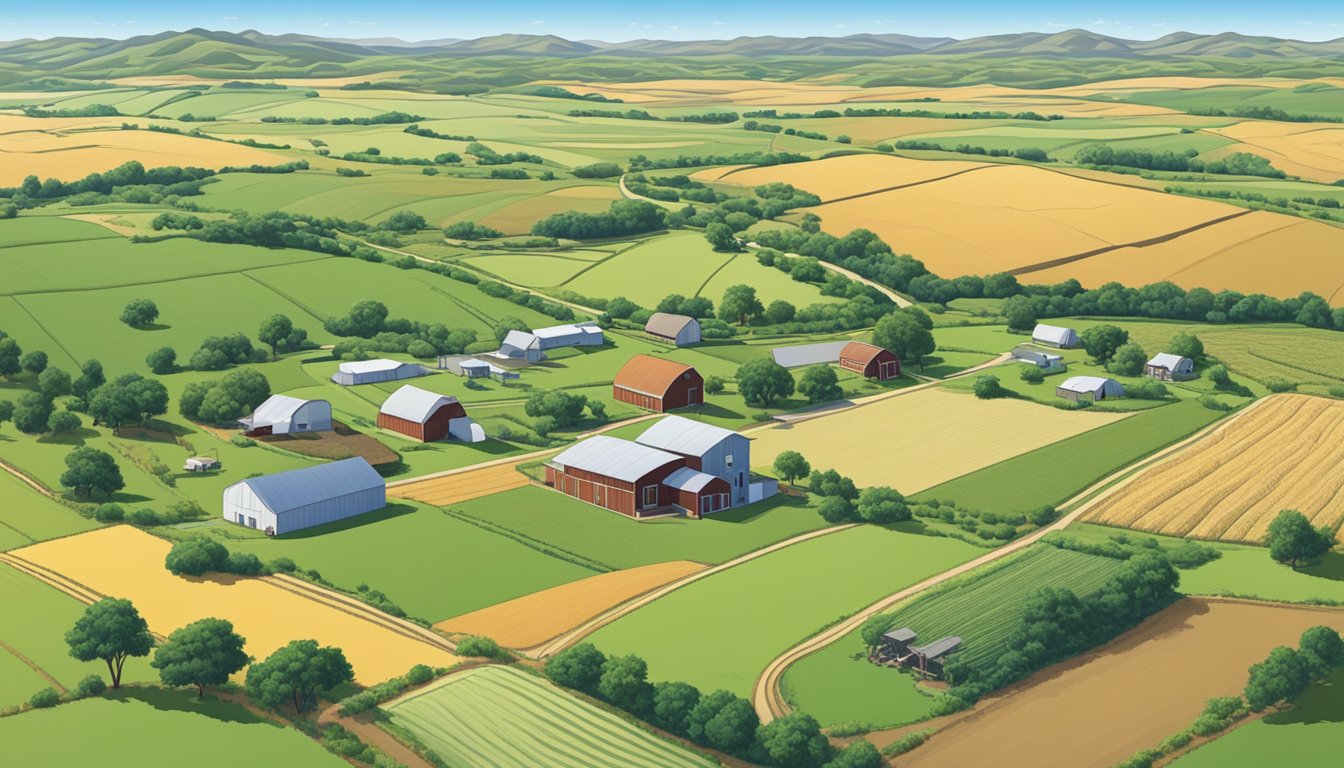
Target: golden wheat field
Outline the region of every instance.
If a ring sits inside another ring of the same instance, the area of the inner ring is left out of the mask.
[[[980,400],[972,396],[933,388],[892,397],[828,416],[753,432],[753,458],[757,467],[767,468],[782,450],[799,450],[816,469],[836,468],[861,487],[885,485],[910,495],[973,471],[1126,417],[1126,414],[1063,410],[1015,399]]]
[[[1261,542],[1274,515],[1286,508],[1297,509],[1314,523],[1338,529],[1344,515],[1344,402],[1296,394],[1274,395],[1202,440],[1143,473],[1088,513],[1088,520],[1170,535],[1232,541]]]
[[[436,628],[449,632],[488,636],[509,648],[529,648],[545,642],[626,601],[702,569],[706,565],[689,561],[670,561],[600,574],[494,605],[437,623]]]
[[[292,640],[309,639],[342,648],[359,684],[370,685],[405,672],[411,665],[452,666],[458,658],[387,624],[358,616],[352,611],[283,589],[269,578],[223,576],[192,578],[174,576],[163,565],[170,543],[124,524],[37,544],[7,554],[61,575],[99,593],[131,600],[156,634],[165,635],[205,616],[228,619],[246,640],[245,651],[259,661]]]
[[[987,163],[962,161],[925,161],[885,155],[862,154],[842,156],[809,162],[761,167],[736,167],[728,169],[713,169],[695,174],[695,178],[705,181],[716,181],[747,186],[755,186],[775,182],[785,182],[817,195],[824,201],[912,184],[918,184],[973,170],[989,167]]]
[[[524,486],[529,483],[528,478],[520,472],[512,462],[481,468],[418,481],[388,488],[388,496],[393,497],[411,499],[435,506],[443,506],[481,497]]]
[[[480,219],[479,223],[496,229],[507,235],[526,234],[537,221],[553,214],[573,210],[589,213],[597,213],[607,210],[612,202],[621,197],[614,186],[577,186],[551,192],[509,204],[492,212]]]
[[[1333,124],[1307,123],[1279,123],[1268,121],[1247,121],[1224,127],[1207,129],[1212,133],[1219,134],[1240,142],[1223,148],[1209,156],[1215,156],[1232,152],[1249,152],[1266,157],[1273,165],[1289,174],[1320,182],[1331,183],[1344,178],[1344,127]]]
[[[92,173],[106,171],[132,160],[140,161],[147,169],[174,165],[216,168],[227,165],[274,165],[287,161],[283,156],[259,149],[225,142],[143,130],[105,130],[74,132],[56,132],[31,130],[6,133],[0,137],[0,185],[15,185],[32,173],[42,178],[77,179]]]

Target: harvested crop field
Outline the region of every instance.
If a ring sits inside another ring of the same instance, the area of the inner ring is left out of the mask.
[[[483,225],[496,229],[507,235],[526,234],[537,221],[553,214],[573,210],[591,213],[605,212],[613,201],[620,199],[620,193],[614,185],[602,186],[581,186],[565,188],[509,204],[490,213],[478,222]]]
[[[342,648],[354,669],[356,680],[367,686],[400,674],[416,663],[450,667],[458,659],[444,649],[417,638],[412,630],[373,609],[359,610],[359,604],[320,602],[318,595],[275,578],[244,578],[220,575],[209,578],[187,578],[171,575],[163,565],[170,543],[128,526],[116,526],[23,548],[6,554],[24,565],[51,572],[89,591],[131,599],[157,635],[165,635],[197,619],[213,616],[230,620],[247,642],[246,651],[258,660],[292,640],[309,638]]]
[[[694,174],[695,178],[705,181],[716,181],[747,186],[755,186],[776,182],[788,183],[819,196],[823,201],[902,186],[921,183],[974,169],[987,167],[987,163],[960,161],[923,161],[885,155],[854,154],[810,162],[760,167],[743,167],[724,169],[712,169]]]
[[[1241,143],[1227,147],[1226,152],[1241,151],[1250,152],[1266,157],[1273,165],[1289,174],[1326,183],[1332,183],[1344,177],[1344,126],[1316,123],[1292,123],[1252,120],[1224,127],[1207,129],[1212,133],[1234,139]]]
[[[528,485],[530,479],[521,473],[512,462],[418,481],[404,485],[388,487],[388,496],[413,500],[436,506],[444,506],[499,493]]]
[[[438,623],[434,626],[442,631],[487,636],[509,648],[528,648],[547,641],[621,603],[705,568],[704,564],[682,560],[660,563],[596,575],[491,606]]]
[[[235,144],[166,133],[137,130],[105,130],[66,134],[35,131],[0,135],[0,185],[16,185],[28,174],[71,180],[96,172],[103,172],[132,160],[140,161],[147,168],[175,165],[217,168],[228,165],[273,165],[286,162],[287,158],[274,153]]]
[[[1295,394],[1272,396],[1192,446],[1149,469],[1088,513],[1087,520],[1176,536],[1248,542],[1261,542],[1273,517],[1284,508],[1298,509],[1316,525],[1338,529],[1344,517],[1344,442],[1338,439],[1344,424],[1344,402]]]
[[[815,469],[836,468],[862,486],[887,485],[909,495],[995,463],[1127,417],[1123,414],[1063,410],[1015,399],[980,400],[968,395],[933,388],[896,396],[834,414],[754,432],[753,454],[758,467],[767,468],[781,451],[799,449]]]
[[[1278,645],[1295,645],[1303,629],[1322,624],[1344,630],[1344,610],[1259,603],[1186,598],[1098,650],[1039,672],[1007,693],[987,701],[938,732],[928,743],[900,758],[901,768],[936,768],[975,765],[992,753],[997,766],[1031,768],[1047,765],[1080,768],[1112,766],[1188,726],[1210,697],[1236,694],[1245,685],[1246,669]]]
[[[396,724],[410,731],[445,763],[466,768],[530,768],[541,765],[557,768],[679,768],[716,765],[712,761],[666,741],[561,690],[537,676],[508,667],[489,666],[470,669],[445,678],[438,684],[383,706]]]

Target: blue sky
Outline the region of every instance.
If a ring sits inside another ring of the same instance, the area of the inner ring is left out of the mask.
[[[506,32],[553,34],[572,39],[626,40],[636,38],[699,39],[756,35],[840,35],[868,32],[959,37],[1026,31],[1054,31],[1077,27],[1120,37],[1150,39],[1178,30],[1206,33],[1229,31],[1313,40],[1344,38],[1344,6],[1337,0],[1290,0],[1253,4],[1238,0],[1131,0],[1102,3],[1054,0],[922,0],[918,2],[857,0],[745,2],[714,0],[675,0],[671,2],[551,1],[462,2],[315,0],[150,0],[119,3],[102,0],[62,0],[32,3],[4,0],[0,20],[0,38],[75,36],[124,37],[194,27],[240,31],[253,28],[269,33],[295,32],[334,37],[467,38]]]

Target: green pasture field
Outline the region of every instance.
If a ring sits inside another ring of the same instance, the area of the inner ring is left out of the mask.
[[[1175,182],[1172,186],[1216,192],[1221,191],[1253,193],[1260,194],[1272,199],[1281,197],[1291,200],[1298,197],[1325,198],[1334,199],[1344,204],[1344,187],[1305,181],[1296,181],[1263,179],[1253,181],[1243,180],[1223,181],[1214,179],[1200,182]],[[1227,201],[1236,204],[1235,200]]]
[[[10,250],[22,246],[71,243],[93,240],[107,240],[119,238],[117,234],[96,224],[44,215],[25,216],[0,222],[0,249],[4,250],[6,257],[11,253],[23,252]]]
[[[1218,86],[1196,89],[1175,89],[1133,92],[1123,96],[1122,101],[1185,110],[1199,108],[1212,108],[1228,110],[1241,107],[1276,107],[1291,113],[1344,117],[1343,89],[1322,83],[1302,85],[1291,89],[1250,86]]]
[[[1245,597],[1280,602],[1303,603],[1344,603],[1344,553],[1332,552],[1323,557],[1319,562],[1302,566],[1296,571],[1273,560],[1265,547],[1224,542],[1200,542],[1220,551],[1220,557],[1196,568],[1181,571],[1181,591],[1189,595]],[[1079,522],[1069,526],[1065,533],[1070,537],[1089,542],[1105,543],[1117,537],[1133,542],[1148,539],[1156,540],[1164,549],[1179,545],[1183,539],[1140,532],[1096,524]]]
[[[921,492],[919,498],[953,501],[964,507],[998,512],[1023,511],[1061,503],[1112,472],[1185,437],[1215,421],[1221,414],[1189,399],[1155,409],[1146,410],[1121,420],[984,468]]]
[[[983,568],[909,601],[884,615],[896,616],[896,627],[911,627],[918,635],[917,643],[931,642],[948,635],[962,636],[963,644],[956,654],[971,657],[977,665],[991,663],[1005,650],[1003,643],[1017,627],[1025,598],[1039,588],[1052,585],[1065,586],[1082,595],[1095,590],[1120,567],[1123,561],[1060,549],[1047,545],[1037,545],[1021,554]],[[929,713],[933,699],[915,686],[913,677],[869,662],[858,629],[822,650],[799,661],[787,671],[782,685],[793,705],[827,725],[850,722],[867,722],[883,728],[925,718]]]
[[[1299,384],[1332,387],[1344,384],[1344,347],[1336,336],[1337,332],[1297,327],[1247,326],[1239,328],[1219,329],[1202,335],[1208,353],[1216,357],[1234,371],[1261,382],[1273,377],[1280,377]]]
[[[464,265],[495,276],[504,281],[528,287],[542,287],[560,285],[571,279],[581,270],[592,265],[595,260],[565,253],[509,253],[491,252],[466,257],[461,261]]]
[[[158,108],[154,112],[165,117],[176,118],[184,114],[190,113],[196,116],[233,117],[237,113],[255,112],[260,109],[270,109],[282,104],[304,100],[304,89],[292,90],[244,90],[217,88],[197,96],[178,100]]]
[[[605,569],[620,569],[680,559],[717,563],[827,525],[808,504],[782,496],[701,519],[673,518],[638,521],[604,510],[555,491],[530,486],[452,505],[449,513],[476,521],[536,546],[571,555]]]
[[[437,621],[594,574],[597,570],[554,557],[431,507],[394,499],[386,509],[281,537],[268,538],[218,519],[168,532],[175,537],[204,533],[222,537],[231,550],[254,552],[265,561],[284,556],[292,558],[302,569],[316,569],[327,579],[349,591],[364,583],[384,593],[414,617]]]
[[[193,692],[152,688],[128,688],[102,696],[0,719],[0,739],[7,758],[21,765],[84,765],[119,761],[119,756],[134,756],[134,761],[155,765],[174,764],[185,754],[192,754],[192,764],[201,768],[231,768],[240,764],[281,764],[298,768],[342,768],[346,763],[297,730],[278,725],[236,704],[223,702],[212,696],[200,701]]]
[[[431,687],[395,701],[386,707],[393,723],[407,729],[442,760],[453,765],[488,765],[503,768],[530,768],[539,764],[559,768],[676,768],[718,765],[713,761],[656,736],[630,722],[567,693],[538,677],[511,667],[489,666],[462,671]]]
[[[46,584],[5,564],[0,563],[0,612],[16,620],[6,620],[0,627],[0,640],[68,688],[73,687],[85,676],[97,674],[110,684],[106,666],[102,661],[80,662],[70,656],[63,637],[85,611],[84,604]],[[123,682],[146,680],[157,677],[156,671],[149,667],[148,658],[129,658],[125,664]],[[0,691],[0,707],[19,703],[48,683],[43,681],[33,688],[4,686]],[[0,648],[0,656],[13,654]],[[8,749],[9,739],[0,739]],[[0,724],[12,722],[8,719],[0,719]]]
[[[1336,670],[1322,682],[1311,686],[1292,701],[1292,708],[1246,723],[1170,763],[1178,768],[1259,768],[1266,765],[1290,765],[1300,768],[1330,768],[1338,763],[1338,745],[1344,741],[1344,670]]]
[[[150,505],[154,502],[174,500],[185,498],[138,469],[114,446],[108,432],[87,427],[88,417],[83,417],[87,425],[76,432],[59,436],[44,435],[36,438],[20,434],[11,422],[0,426],[0,459],[17,467],[46,487],[60,491],[59,477],[66,469],[64,458],[76,447],[84,445],[111,453],[122,471],[126,488],[113,494],[109,500],[134,508]]]
[[[978,554],[983,550],[955,539],[928,537],[870,526],[862,526],[799,543],[685,586],[597,631],[590,640],[608,654],[636,653],[648,660],[651,680],[685,680],[706,691],[723,688],[748,697],[759,673],[772,657],[832,622],[884,596]]]
[[[0,472],[0,498],[4,498],[4,504],[0,506],[0,549],[7,549],[96,528],[98,524],[67,507],[38,493],[8,472]]]

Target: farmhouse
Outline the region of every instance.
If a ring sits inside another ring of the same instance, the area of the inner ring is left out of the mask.
[[[427,371],[421,366],[415,363],[403,362],[387,359],[369,360],[341,363],[338,370],[331,378],[335,383],[347,386],[401,380],[425,375]]]
[[[1113,379],[1093,376],[1075,376],[1066,380],[1056,388],[1056,396],[1075,402],[1084,401],[1098,401],[1110,398],[1124,397],[1124,391],[1122,385]]]
[[[645,332],[650,335],[679,347],[699,343],[701,339],[701,330],[699,322],[694,318],[682,315],[657,312],[651,315],[644,328]]]
[[[1033,365],[1047,373],[1052,373],[1062,371],[1066,369],[1062,356],[1048,352],[1042,349],[1038,349],[1028,345],[1019,345],[1013,349],[1012,356],[1020,362]]]
[[[673,415],[661,419],[636,439],[637,443],[684,457],[688,468],[723,479],[731,487],[731,505],[738,505],[755,501],[750,496],[752,485],[749,481],[750,455],[750,439],[730,430],[679,416]]]
[[[1078,335],[1074,329],[1044,324],[1037,324],[1034,329],[1032,335],[1033,342],[1056,348],[1070,349],[1079,346],[1080,342]]]
[[[482,428],[468,417],[463,406],[455,397],[437,394],[411,385],[404,385],[386,399],[380,408],[377,420],[378,427],[398,432],[421,442],[431,442],[445,439],[450,436],[461,441],[473,443],[485,441],[486,437]]]
[[[865,377],[883,381],[901,376],[900,361],[893,352],[884,348],[858,341],[851,341],[840,350],[838,358],[839,367],[858,373]]]
[[[641,354],[633,357],[618,372],[613,383],[613,396],[616,400],[657,412],[664,412],[693,405],[703,405],[703,379],[693,366],[661,358]]]
[[[361,456],[285,472],[246,479],[225,488],[223,492],[223,516],[225,520],[251,528],[264,530],[268,535],[279,535],[340,520],[382,508],[386,505],[384,480]]]
[[[528,362],[538,362],[544,357],[540,339],[532,333],[516,330],[509,331],[495,355],[503,358],[521,360]]]
[[[784,367],[789,368],[820,364],[829,364],[838,362],[841,351],[845,349],[849,343],[845,341],[834,341],[774,348],[771,352],[772,357],[776,363]]]
[[[280,395],[273,395],[257,407],[252,414],[238,421],[248,437],[316,431],[328,431],[332,429],[332,414],[330,402],[323,400],[307,400]]]
[[[1182,381],[1194,378],[1194,362],[1189,358],[1167,353],[1161,353],[1156,355],[1145,364],[1145,375],[1157,379],[1165,381]]]
[[[644,445],[608,436],[598,435],[583,441],[558,454],[546,466],[546,484],[580,500],[635,518],[681,511],[696,516],[701,516],[730,507],[730,485],[721,478],[689,468],[686,457]]]

